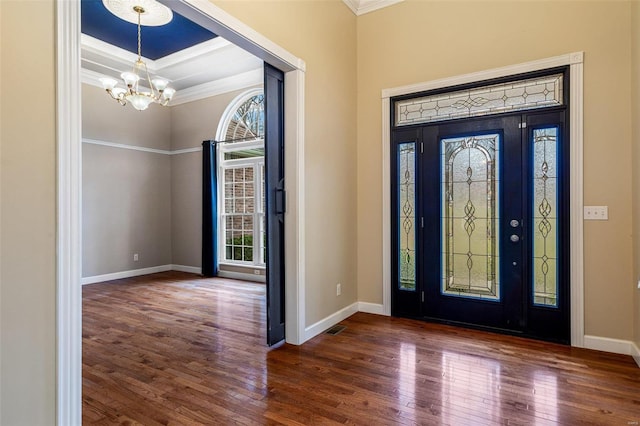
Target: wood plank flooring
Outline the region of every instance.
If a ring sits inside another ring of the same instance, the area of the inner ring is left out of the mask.
[[[273,350],[265,347],[265,286],[222,279],[205,279],[188,273],[170,272],[83,286],[83,420],[84,424],[169,425],[277,425],[347,424],[368,425],[640,425],[640,370],[631,357],[573,348],[536,341],[403,319],[359,313],[340,323],[347,328],[337,335],[322,334],[301,346],[284,345]]]

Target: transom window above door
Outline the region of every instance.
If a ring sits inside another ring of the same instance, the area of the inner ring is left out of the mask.
[[[545,76],[529,78],[455,91],[399,100],[395,102],[395,126],[404,126],[437,122],[461,118],[478,117],[492,114],[513,112],[558,106],[562,106],[564,102],[563,91],[563,74],[559,73]]]

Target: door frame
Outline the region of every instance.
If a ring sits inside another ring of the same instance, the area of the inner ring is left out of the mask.
[[[521,74],[569,65],[570,99],[568,109],[570,144],[570,176],[569,229],[571,237],[570,242],[570,313],[571,345],[577,347],[585,347],[584,324],[584,241],[583,218],[583,69],[584,52],[574,52],[569,54],[483,71],[421,83],[382,90],[382,229],[383,311],[385,315],[391,316],[391,190],[391,143],[391,97],[405,95]]]
[[[82,227],[81,80],[80,49],[81,18],[79,1],[56,0],[56,100],[57,122],[57,185],[56,334],[56,389],[57,425],[80,425],[82,421],[82,301],[81,278],[82,250]],[[305,275],[304,142],[305,62],[287,51],[207,0],[159,0],[187,18],[210,30],[285,72],[285,166],[289,172],[284,186],[288,194],[287,200],[285,253],[286,261],[286,343],[301,344],[305,341]]]

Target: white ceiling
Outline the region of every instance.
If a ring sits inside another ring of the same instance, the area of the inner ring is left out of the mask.
[[[220,37],[216,38],[154,61],[143,58],[151,75],[165,78],[171,82],[171,86],[178,91],[171,103],[174,105],[262,83],[263,75],[261,60]],[[98,78],[105,76],[110,76],[120,81],[120,73],[131,70],[136,59],[137,55],[82,33],[81,40],[81,62],[83,74],[83,82],[101,87]]]

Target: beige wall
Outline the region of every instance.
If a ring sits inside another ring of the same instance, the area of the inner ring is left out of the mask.
[[[55,404],[56,280],[55,276],[56,220],[55,58],[54,54],[55,20],[53,1],[0,1],[0,84],[2,91],[0,102],[1,117],[0,144],[0,218],[0,327],[0,390],[1,396],[0,425],[46,426],[55,424]]]
[[[634,263],[634,281],[640,282],[640,164],[640,3],[636,1],[632,3],[631,23],[632,33],[632,49],[631,53],[632,63],[631,81],[632,93],[632,131],[633,137],[632,141],[633,153],[633,175],[632,186],[634,207],[633,221]],[[634,324],[635,328],[634,339],[636,346],[640,349],[640,289],[636,289],[634,300]]]
[[[3,388],[2,384],[3,372],[3,366],[2,362],[3,352],[1,348],[5,346],[2,337],[4,331],[3,324],[3,309],[2,296],[3,292],[2,281],[2,249],[4,244],[2,238],[3,231],[2,212],[2,181],[3,175],[2,171],[4,163],[2,160],[3,157],[2,152],[2,122],[3,118],[2,113],[2,77],[3,51],[1,42],[3,34],[2,31],[2,6],[0,3],[0,424],[2,421],[2,407],[3,399],[2,394]]]
[[[195,267],[201,267],[202,249],[202,152],[195,152],[172,156],[171,161],[171,166],[173,174],[171,184],[172,219],[171,223],[172,241],[172,264]]]
[[[82,276],[87,277],[163,265],[171,264],[171,159],[169,155],[83,143],[83,165],[82,202],[83,219]],[[170,150],[170,109],[153,104],[145,112],[137,112],[129,106],[122,106],[111,99],[102,89],[87,85],[82,86],[82,130],[83,138],[138,147]],[[138,261],[133,260],[134,252],[140,256]]]
[[[318,1],[214,1],[214,3],[306,62],[305,87],[305,166],[306,278],[306,326],[310,325],[357,301],[356,276],[356,142],[356,16],[339,0],[322,0]],[[342,296],[336,297],[336,285],[339,281],[342,285]],[[380,264],[377,258],[371,261],[372,266]]]
[[[201,238],[202,158],[201,151],[171,155],[138,151],[84,143],[83,148],[83,278],[91,276],[171,264],[195,267],[201,267]],[[142,113],[137,113],[128,106],[122,107],[107,96],[102,89],[83,84],[83,137],[94,140],[162,150],[200,149],[202,141],[214,138],[223,112],[234,99],[252,87],[196,101],[165,108],[154,105]],[[133,262],[133,253],[139,253],[139,261]]]
[[[408,0],[395,6],[362,16],[358,20],[358,287],[358,300],[382,303],[381,266],[381,93],[383,89],[500,67],[577,51],[585,51],[585,125],[584,129],[585,205],[609,205],[609,222],[585,222],[585,325],[587,334],[622,339],[632,338],[632,324],[631,187],[627,183],[631,175],[631,126],[629,85],[630,81],[630,4],[626,2],[506,2],[497,1],[448,2]]]
[[[83,277],[170,264],[201,267],[201,238],[202,158],[201,151],[171,155],[136,151],[84,143],[83,149]],[[95,140],[163,150],[177,150],[201,147],[202,140],[214,139],[222,113],[234,98],[252,88],[239,90],[167,108],[152,106],[143,113],[133,113],[130,107],[122,107],[106,96],[103,90],[89,85],[83,85],[83,137]],[[139,253],[139,262],[133,262],[133,253]]]
[[[631,227],[631,166],[630,5],[623,2],[576,2],[516,3],[408,2],[361,17],[355,34],[355,18],[339,0],[311,2],[219,2],[220,6],[307,61],[306,117],[307,271],[307,314],[309,324],[356,300],[355,263],[357,259],[359,300],[381,303],[380,264],[380,89],[581,50],[585,50],[585,202],[610,205],[610,221],[586,224],[586,293],[587,333],[627,339],[631,338],[633,290]],[[37,426],[55,424],[55,252],[56,212],[55,59],[54,1],[36,1],[0,1],[0,204],[0,407],[0,424]],[[478,29],[483,17],[491,23],[465,39],[464,30]],[[343,283],[343,297],[335,298],[336,281]],[[356,88],[356,35],[358,42],[358,84]],[[353,226],[358,218],[357,242]],[[356,132],[356,97],[358,101]]]
[[[82,84],[82,137],[86,138],[147,148],[163,150],[169,150],[171,146],[170,131],[171,133],[170,109],[152,104],[143,112],[135,111],[130,105],[122,106],[110,98],[104,90],[94,86]]]
[[[83,219],[82,276],[86,277],[171,264],[171,160],[169,155],[143,152],[88,144],[83,144]],[[132,260],[134,253],[139,255],[139,261]]]
[[[201,241],[202,157],[200,151],[168,156],[161,154],[139,152],[84,143],[83,151],[83,277],[169,264],[197,267],[201,267]],[[177,150],[200,148],[202,141],[215,138],[222,114],[236,97],[259,85],[168,108],[151,107],[142,114],[132,114],[130,108],[123,108],[105,95],[104,90],[88,85],[83,85],[83,137],[95,140],[148,148]],[[220,270],[226,271],[265,275],[265,271],[221,264]],[[140,253],[140,262],[133,262],[133,253]],[[166,190],[168,180],[170,191]]]
[[[229,104],[239,95],[253,88],[262,86],[258,85],[203,99],[171,107],[171,120],[170,124],[171,136],[171,150],[177,150],[197,147],[201,147],[203,141],[215,138],[219,122],[222,115]]]

